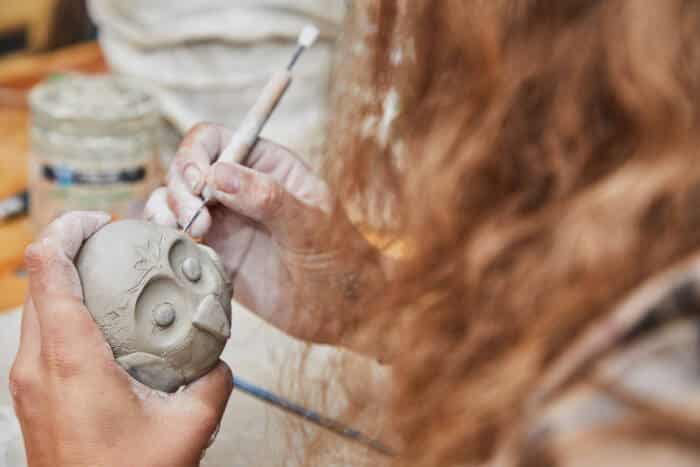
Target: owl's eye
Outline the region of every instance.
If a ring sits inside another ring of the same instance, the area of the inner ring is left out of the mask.
[[[201,277],[201,265],[198,259],[194,258],[186,258],[182,264],[182,272],[186,278],[193,282],[199,281]]]
[[[168,327],[172,325],[176,318],[176,312],[173,306],[167,302],[156,307],[153,311],[153,319],[156,325],[162,328]]]

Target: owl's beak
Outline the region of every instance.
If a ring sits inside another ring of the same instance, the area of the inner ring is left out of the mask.
[[[222,306],[216,296],[212,295],[207,295],[199,305],[197,310],[193,318],[193,325],[199,329],[210,334],[219,340],[226,341],[230,336],[230,325],[229,320]]]

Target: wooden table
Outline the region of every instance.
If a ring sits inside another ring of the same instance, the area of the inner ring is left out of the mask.
[[[98,73],[108,71],[100,48],[94,43],[63,49],[55,53],[10,58],[0,62],[0,200],[27,189],[27,158],[29,151],[28,131],[29,127],[29,111],[27,105],[27,95],[30,88],[55,72],[78,71],[92,73]],[[31,242],[32,232],[27,217],[0,224],[0,312],[16,307],[22,303],[27,288],[26,279],[21,271],[24,248]]]

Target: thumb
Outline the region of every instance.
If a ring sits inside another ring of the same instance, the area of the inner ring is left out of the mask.
[[[319,226],[319,217],[324,215],[321,210],[302,201],[292,194],[270,175],[236,164],[218,162],[212,168],[209,175],[209,182],[214,189],[214,196],[220,203],[238,214],[265,225],[276,237],[278,242],[287,243],[293,246],[301,242],[302,244],[308,240],[308,227]]]
[[[30,292],[34,298],[36,306],[40,308],[46,303],[50,304],[52,298],[56,297],[73,298],[81,302],[83,297],[82,288],[78,274],[73,262],[84,242],[99,229],[109,222],[110,218],[108,214],[95,212],[72,212],[64,215],[51,223],[42,233],[37,241],[28,247],[25,253],[25,264],[30,276]]]

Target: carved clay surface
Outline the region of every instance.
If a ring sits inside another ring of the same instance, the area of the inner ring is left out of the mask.
[[[232,289],[219,258],[210,248],[198,245],[181,232],[140,221],[122,221],[107,225],[86,241],[75,262],[81,279],[87,307],[109,343],[118,362],[136,379],[152,388],[167,392],[172,392],[204,375],[216,364],[230,334]]]

